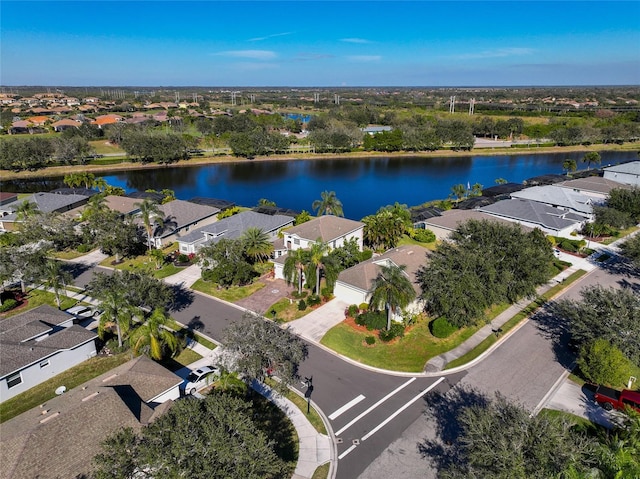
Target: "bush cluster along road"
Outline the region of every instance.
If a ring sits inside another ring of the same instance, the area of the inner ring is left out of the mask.
[[[512,333],[487,357],[464,372],[452,373],[412,374],[383,372],[359,365],[340,357],[314,342],[309,342],[309,357],[300,367],[300,377],[312,378],[313,388],[311,399],[326,416],[336,443],[337,478],[419,477],[435,477],[435,473],[420,452],[418,444],[435,434],[436,423],[423,415],[430,398],[429,392],[444,393],[457,384],[476,388],[491,395],[496,391],[520,402],[531,410],[540,407],[574,361],[565,343],[553,334],[553,321],[539,314]],[[225,328],[233,322],[241,319],[244,311],[236,306],[196,292],[191,302],[171,315],[185,325],[199,325],[199,331],[215,339],[220,339]],[[640,288],[640,281],[618,266],[615,258],[598,266],[591,264],[591,272],[562,293],[566,297],[576,298],[581,288],[590,284],[609,286],[634,284]],[[85,286],[95,271],[110,271],[99,266],[90,265],[76,270],[75,285]],[[303,394],[306,390],[306,384],[302,383],[296,388]]]

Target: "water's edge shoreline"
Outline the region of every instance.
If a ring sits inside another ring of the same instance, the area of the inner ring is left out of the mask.
[[[353,160],[380,157],[391,157],[395,158],[410,157],[422,158],[427,157],[444,157],[485,156],[529,154],[569,153],[597,151],[629,151],[638,150],[640,155],[640,144],[631,143],[622,145],[601,144],[588,146],[554,147],[502,148],[483,148],[466,151],[438,150],[429,152],[369,152],[305,154],[269,156],[260,156],[250,160],[232,156],[197,157],[169,164],[126,162],[108,165],[70,165],[49,167],[33,171],[18,171],[0,170],[2,181],[8,180],[25,179],[40,177],[60,177],[70,173],[87,172],[96,174],[115,173],[122,171],[200,166],[212,164],[230,164],[252,162],[305,160]]]

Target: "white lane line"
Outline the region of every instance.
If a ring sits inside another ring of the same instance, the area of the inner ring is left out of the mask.
[[[357,447],[356,445],[352,445],[341,454],[338,457],[339,460],[343,459],[343,458],[351,452]]]
[[[412,404],[416,401],[422,397],[432,389],[434,388],[443,381],[444,381],[445,377],[441,377],[434,383],[426,389],[417,395],[402,407],[380,424],[360,439],[364,441],[370,437],[392,420],[401,413]]]
[[[331,420],[334,420],[349,409],[365,399],[365,396],[361,394],[334,412],[330,415],[327,417]]]
[[[339,437],[343,432],[366,415],[372,411],[385,401],[417,379],[415,376],[391,392],[358,416],[348,423],[334,434]]]

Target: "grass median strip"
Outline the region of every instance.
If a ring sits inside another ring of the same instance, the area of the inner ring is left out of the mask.
[[[554,286],[545,293],[529,304],[524,309],[509,320],[500,328],[503,335],[513,328],[564,289],[587,273],[583,270],[578,270],[561,283]],[[451,369],[465,364],[478,357],[487,350],[498,340],[497,336],[493,334],[489,336],[473,349],[464,355],[448,363],[444,369]]]

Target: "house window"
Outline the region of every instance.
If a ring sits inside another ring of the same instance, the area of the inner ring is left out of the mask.
[[[300,245],[300,239],[294,239],[294,245]]]
[[[14,373],[16,374],[7,377],[7,385],[9,389],[18,385],[22,383],[21,373]]]
[[[41,369],[49,366],[50,364],[49,360],[47,359],[43,361],[39,363],[39,365]]]

